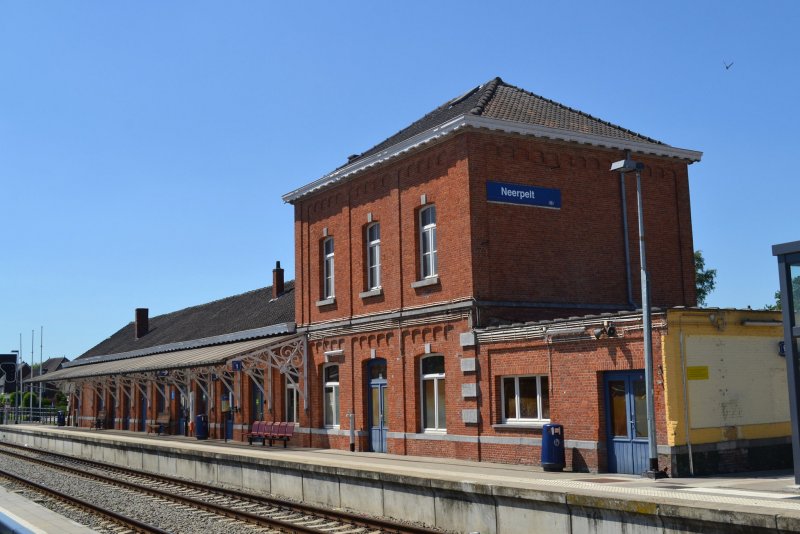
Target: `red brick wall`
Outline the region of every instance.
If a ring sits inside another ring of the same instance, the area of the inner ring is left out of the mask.
[[[624,158],[624,152],[498,134],[470,133],[468,137],[473,249],[476,297],[491,300],[625,305],[627,300],[621,194],[619,173],[609,172],[612,161]],[[646,165],[642,177],[648,266],[651,278],[653,306],[695,305],[692,241],[688,188],[687,165],[676,160],[638,155],[634,157]],[[563,205],[560,210],[486,202],[486,181],[496,181],[560,189]],[[640,302],[637,207],[635,173],[626,175],[626,202],[634,300]]]
[[[500,377],[516,375],[549,375],[550,397],[550,421],[564,426],[565,440],[597,442],[604,446],[607,438],[603,383],[603,373],[611,371],[644,370],[642,330],[633,330],[625,333],[623,337],[562,342],[555,340],[549,345],[544,339],[483,344],[479,358],[484,399],[481,409],[481,435],[515,437],[541,437],[541,429],[518,430],[511,428],[496,429],[491,426],[502,421]],[[657,442],[667,444],[663,379],[660,370],[662,355],[659,329],[653,329],[654,382]],[[539,463],[540,451],[538,447],[513,448],[505,446],[483,446],[481,460],[514,463]],[[607,464],[605,451],[571,450],[567,449],[567,465],[577,470],[603,470]]]
[[[619,173],[609,172],[611,162],[624,157],[624,152],[493,133],[468,132],[374,170],[326,191],[296,201],[295,210],[297,323],[307,324],[473,296],[481,300],[617,306],[628,305]],[[678,160],[635,155],[645,166],[642,176],[648,266],[653,306],[696,305],[687,164]],[[436,205],[440,285],[414,289],[410,284],[419,279],[418,213],[421,194]],[[563,207],[557,210],[486,202],[486,181],[508,182],[560,189]],[[361,299],[358,294],[366,290],[365,237],[368,215],[381,224],[381,262],[383,295]],[[640,302],[636,175],[628,173],[626,180],[626,206],[633,301]],[[322,242],[325,227],[335,241],[335,304],[318,308],[315,303],[322,298]]]
[[[335,188],[299,201],[295,204],[296,312],[298,324],[306,324],[455,299],[473,294],[470,267],[472,253],[469,238],[469,203],[465,137],[459,136],[439,145],[371,172]],[[436,205],[439,249],[439,285],[414,290],[410,284],[420,279],[418,227],[417,227],[421,195],[426,195],[427,205]],[[361,299],[358,294],[366,290],[365,256],[366,252],[365,232],[370,212],[374,222],[381,223],[381,275],[383,295]],[[325,227],[335,240],[335,305],[317,307],[316,302],[322,299],[322,265],[321,246]]]

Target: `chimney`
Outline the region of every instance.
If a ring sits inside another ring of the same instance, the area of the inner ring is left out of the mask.
[[[284,271],[280,265],[280,261],[276,261],[276,266],[273,270],[272,298],[275,299],[282,295],[284,292]]]
[[[135,339],[139,339],[148,333],[149,329],[148,308],[136,308],[135,313]]]

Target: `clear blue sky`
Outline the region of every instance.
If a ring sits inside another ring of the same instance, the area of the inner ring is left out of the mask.
[[[797,205],[800,189],[797,169],[800,80],[800,3],[793,1],[749,2],[459,2],[0,2],[0,195],[4,220],[0,237],[0,353],[17,347],[23,333],[23,353],[30,358],[31,330],[35,330],[35,360],[39,359],[40,327],[44,327],[44,356],[76,357],[133,319],[135,307],[147,307],[157,315],[268,285],[275,260],[281,260],[290,278],[294,270],[292,209],[279,196],[330,171],[446,101],[494,77],[678,147],[704,151],[703,161],[690,167],[694,243],[719,275],[709,306],[759,308],[771,302],[779,281],[770,245],[800,239]]]

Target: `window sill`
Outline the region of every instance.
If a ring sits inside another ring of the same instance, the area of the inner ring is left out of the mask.
[[[336,300],[334,296],[329,298],[317,301],[316,302],[316,306],[319,307],[327,306],[335,304]]]
[[[436,285],[440,283],[438,275],[437,276],[433,276],[417,281],[411,283],[411,287],[415,289],[429,286]]]
[[[445,429],[423,429],[422,433],[424,434],[445,435],[447,434],[447,430]]]
[[[359,293],[359,297],[362,299],[366,299],[369,298],[383,295],[382,287],[378,287],[364,292]]]
[[[491,426],[495,429],[506,430],[513,430],[517,429],[522,430],[541,429],[545,424],[549,424],[551,421],[541,421],[537,422],[524,422],[510,423],[494,424]]]

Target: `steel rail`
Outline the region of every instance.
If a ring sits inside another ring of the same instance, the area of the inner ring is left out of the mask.
[[[85,478],[90,479],[140,492],[160,499],[164,499],[207,511],[218,515],[286,532],[306,534],[318,534],[326,531],[310,528],[287,521],[262,516],[239,510],[233,509],[185,496],[167,492],[151,487],[110,477],[97,473],[93,473],[41,459],[3,450],[4,453],[23,460],[49,467],[55,470],[65,471]],[[146,478],[148,474],[137,474]]]
[[[113,522],[134,530],[136,532],[146,534],[170,534],[169,532],[159,528],[110,510],[101,507],[89,502],[63,493],[59,491],[26,479],[0,468],[0,477],[6,478],[12,480],[17,483],[33,489],[56,499],[104,517]]]
[[[169,476],[135,470],[119,466],[50,451],[41,451],[8,443],[2,443],[2,446],[21,450],[27,453],[35,452],[84,464],[108,471],[186,487],[196,490],[266,506],[278,507],[288,512],[300,513],[368,529],[378,529],[382,532],[401,534],[439,534],[440,530],[378,518],[364,516],[352,513],[301,503],[224,488],[211,487],[205,484]],[[275,519],[269,519],[259,515],[234,510],[196,500],[189,497],[180,497],[187,500],[187,504],[194,506],[212,506],[211,512],[234,517],[230,514],[240,514],[253,517],[258,523],[265,520],[277,522],[267,526],[280,529],[290,529],[295,532],[317,533],[325,530],[313,529]],[[85,475],[84,471],[24,455],[17,455],[25,458],[58,468],[74,469],[78,473]],[[128,482],[137,490],[158,492],[159,498],[164,495],[156,489]],[[173,494],[165,494],[173,500],[179,497]],[[110,479],[111,483],[117,484],[120,479]]]

